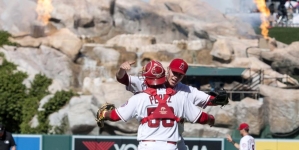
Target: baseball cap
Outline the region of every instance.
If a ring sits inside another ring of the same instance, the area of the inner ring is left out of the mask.
[[[165,71],[161,63],[153,60],[146,64],[146,65],[142,74],[145,78],[146,83],[150,85],[157,85],[164,84],[166,82]]]
[[[173,59],[170,64],[169,67],[171,70],[171,71],[180,73],[185,75],[188,69],[188,65],[184,60],[177,58],[175,59]]]
[[[249,125],[246,123],[241,123],[238,129],[238,130],[249,129]]]

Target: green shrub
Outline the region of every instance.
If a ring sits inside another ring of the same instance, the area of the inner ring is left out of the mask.
[[[20,124],[21,132],[21,133],[25,134],[40,133],[47,133],[42,131],[47,130],[47,125],[48,123],[46,119],[40,119],[44,121],[39,121],[39,124],[37,128],[31,128],[29,124],[29,123],[34,116],[34,115],[38,114],[38,109],[40,100],[44,97],[49,94],[48,90],[48,86],[52,83],[52,80],[46,77],[45,75],[37,74],[31,84],[31,87],[32,88],[28,89],[28,98],[26,98],[23,102],[23,107],[22,112],[23,116],[22,118],[23,120],[21,126]],[[40,120],[39,115],[38,118]]]
[[[21,83],[27,78],[27,74],[19,71],[15,72],[16,66],[15,64],[9,62],[5,59],[3,54],[1,54],[1,58],[3,59],[3,63],[0,67],[0,114],[0,121],[6,124],[8,130],[12,131],[16,133],[19,133],[19,125],[21,124],[22,120],[22,109],[23,103],[22,105],[23,100],[27,98],[26,90],[27,90],[25,85]]]
[[[0,47],[3,47],[1,46],[6,45],[17,46],[17,44],[9,41],[9,37],[11,36],[8,32],[4,31],[1,31],[0,29]]]
[[[40,111],[38,114],[39,118],[38,116],[40,122],[48,122],[48,119],[47,119],[49,115],[57,111],[69,102],[69,101],[72,97],[78,95],[71,91],[59,91],[55,93],[54,97],[53,97],[43,106],[44,110],[45,111]],[[43,126],[42,127],[44,133],[48,133],[49,129],[52,128],[52,127],[48,125],[48,123]],[[60,134],[62,132],[58,133],[57,132],[59,129],[59,128],[56,128],[56,133],[56,134]],[[63,130],[64,127],[62,127],[61,131]],[[63,124],[64,126],[64,123]]]
[[[56,92],[54,96],[43,107],[45,111],[37,111],[40,104],[40,100],[49,94],[48,87],[53,81],[45,76],[46,75],[37,74],[31,84],[31,88],[27,88],[22,82],[29,76],[25,73],[16,70],[17,66],[14,64],[6,60],[3,53],[0,53],[0,57],[4,60],[0,68],[0,122],[6,124],[8,130],[14,133],[31,134],[47,134],[50,128],[53,128],[49,124],[48,118],[50,114],[58,110],[67,103],[75,94],[71,91],[62,91]],[[38,121],[38,126],[34,128],[31,128],[29,123],[36,114]],[[61,132],[65,129],[62,127],[60,128],[56,128],[57,131]],[[64,124],[62,126],[65,126],[65,122]]]

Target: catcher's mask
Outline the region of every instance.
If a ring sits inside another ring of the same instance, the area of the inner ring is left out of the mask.
[[[151,60],[153,61],[148,62],[143,69],[142,74],[145,78],[145,82],[149,85],[160,85],[165,83],[166,79],[165,75],[165,71],[161,63],[157,61]]]

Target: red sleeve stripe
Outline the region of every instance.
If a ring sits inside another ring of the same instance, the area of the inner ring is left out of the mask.
[[[118,109],[114,109],[116,113],[122,121],[127,122],[120,114],[117,110]]]
[[[200,112],[194,120],[193,122],[192,120],[192,123],[196,123],[198,119],[201,115],[203,112],[201,110]]]
[[[203,112],[202,113],[200,117],[197,121],[197,123],[203,124],[207,124],[209,120],[209,117],[207,113]]]
[[[115,109],[111,111],[110,118],[111,121],[119,121],[120,119],[119,115],[116,113],[116,109]]]
[[[210,95],[208,100],[206,102],[204,106],[202,107],[205,108],[208,106],[216,106],[212,104],[211,101],[215,99],[215,97],[211,95]]]

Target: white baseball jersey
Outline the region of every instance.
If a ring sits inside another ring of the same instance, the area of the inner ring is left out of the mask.
[[[151,140],[172,141],[179,141],[180,137],[178,129],[178,122],[171,120],[167,120],[155,119],[148,122],[139,125],[138,131],[137,140]],[[136,118],[139,121],[145,117],[149,116],[155,109],[158,105],[158,100],[146,93],[139,93],[130,98],[127,103],[116,109],[116,112],[123,121],[127,121],[132,118]],[[180,94],[176,94],[172,96],[167,100],[167,105],[174,110],[174,115],[178,117],[184,118],[193,123],[199,118],[201,114],[201,110],[189,101],[184,95]],[[162,93],[165,93],[165,89],[159,89],[157,92],[158,94],[163,95]]]
[[[177,94],[183,95],[185,97],[195,105],[204,108],[207,106],[208,101],[210,97],[210,95],[209,95],[204,92],[198,90],[198,89],[191,86],[188,86],[179,82],[174,88],[177,92]],[[135,76],[128,75],[129,81],[129,85],[127,86],[126,87],[127,90],[133,93],[137,93],[142,91],[146,89],[147,87],[145,83],[144,82],[144,78]],[[178,125],[180,136],[184,131],[184,124],[180,123],[179,126]]]
[[[245,136],[241,138],[240,143],[240,150],[255,150],[255,141],[253,137],[249,135],[245,135]]]
[[[191,101],[194,105],[201,106],[199,107],[205,108],[210,97],[211,96],[202,91],[199,91],[198,89],[191,86],[188,86],[179,82],[174,88],[178,93],[176,94],[181,94],[187,97],[187,99]],[[126,87],[127,90],[133,93],[136,93],[145,90],[147,87],[145,83],[144,82],[144,78],[142,78],[135,76],[128,75],[129,79],[129,85],[127,86]]]

